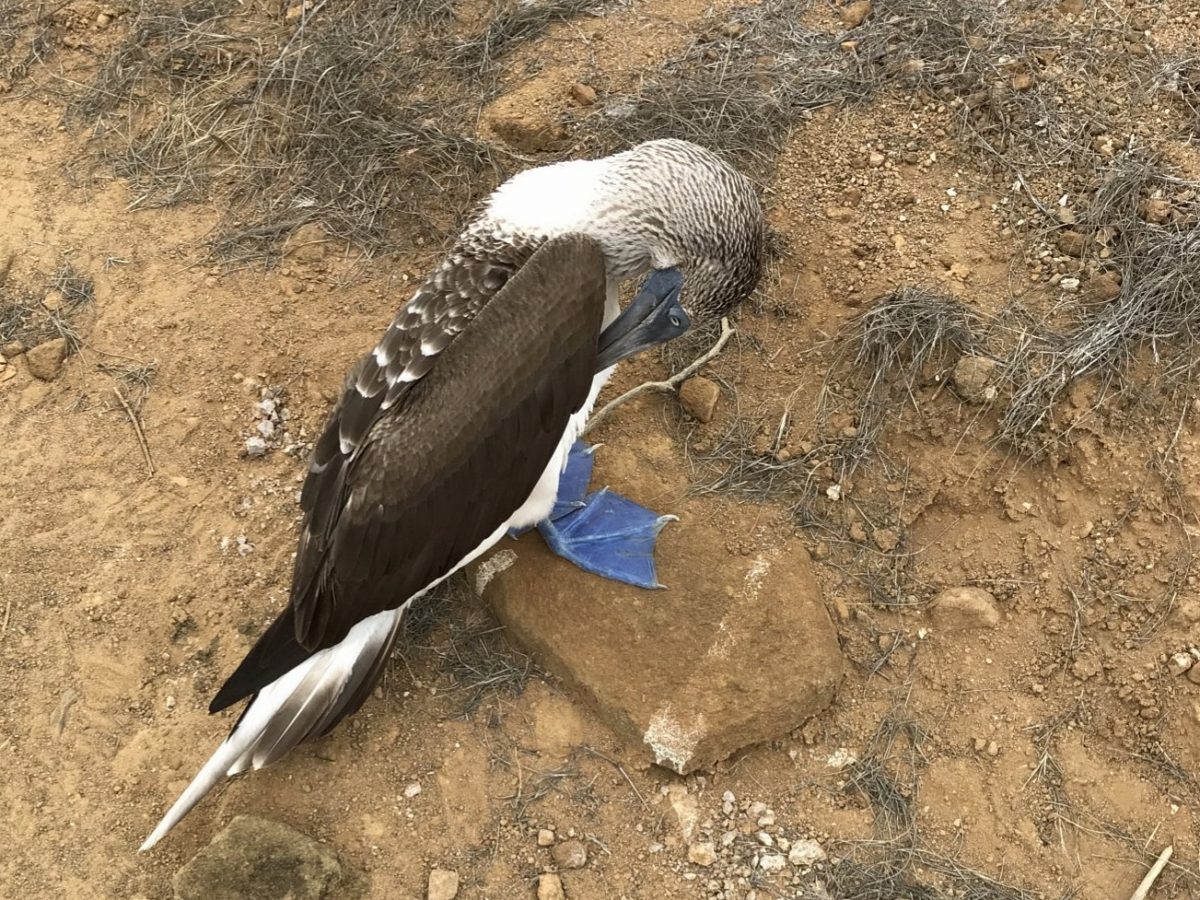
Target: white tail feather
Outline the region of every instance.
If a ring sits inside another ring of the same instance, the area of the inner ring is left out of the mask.
[[[361,674],[364,666],[370,669],[378,656],[390,649],[405,607],[374,615],[356,624],[341,642],[317,653],[260,691],[252,701],[235,729],[216,750],[139,849],[141,853],[152,848],[214,787],[225,778],[246,770],[260,768],[282,755],[275,752],[283,742],[278,733],[268,746],[261,746],[262,739],[286,717],[285,736],[302,716],[311,714],[314,708],[324,713],[336,703],[351,683],[356,670]]]

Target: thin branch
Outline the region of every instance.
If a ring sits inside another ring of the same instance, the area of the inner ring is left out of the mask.
[[[148,474],[152,477],[155,473],[155,467],[150,452],[147,440],[137,416],[118,387],[114,386],[113,391],[126,413],[135,431],[139,445],[144,457],[148,470]]]
[[[584,436],[609,417],[615,409],[636,396],[649,391],[673,392],[685,381],[720,353],[728,341],[736,331],[730,324],[727,318],[721,318],[721,334],[712,347],[682,370],[665,381],[644,382],[609,402],[591,417],[580,436]]]
[[[1173,853],[1173,846],[1168,845],[1162,852],[1129,900],[1146,900],[1155,882],[1169,861]]]

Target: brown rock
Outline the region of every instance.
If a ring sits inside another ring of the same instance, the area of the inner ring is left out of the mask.
[[[456,871],[440,869],[432,869],[429,875],[427,890],[427,900],[453,900],[457,897],[459,888],[459,876]]]
[[[1014,90],[1018,92],[1025,92],[1031,90],[1036,83],[1033,75],[1027,72],[1018,72],[1011,77],[1011,84]]]
[[[871,13],[873,4],[868,0],[854,0],[854,2],[847,3],[840,11],[841,20],[847,28],[854,28],[860,26]]]
[[[1081,15],[1085,10],[1085,4],[1084,0],[1063,0],[1059,4],[1059,10],[1066,15],[1075,16]]]
[[[1172,205],[1170,201],[1162,198],[1153,198],[1145,201],[1143,205],[1143,215],[1146,220],[1153,224],[1165,224],[1170,218],[1172,210]]]
[[[679,397],[682,406],[689,415],[701,422],[706,423],[712,420],[720,395],[720,388],[716,383],[706,378],[697,376],[690,378],[681,385]]]
[[[1106,271],[1089,280],[1088,285],[1091,291],[1096,298],[1103,301],[1110,301],[1119,297],[1121,293],[1121,277],[1116,272]]]
[[[1077,258],[1083,256],[1086,250],[1087,244],[1087,239],[1085,235],[1075,230],[1066,230],[1061,233],[1058,239],[1057,245],[1059,250],[1066,255]]]
[[[932,612],[936,622],[959,629],[992,628],[999,624],[1001,616],[990,593],[980,588],[963,586],[945,589],[936,596],[933,603]]]
[[[284,245],[284,255],[293,259],[311,263],[320,261],[324,258],[329,247],[329,239],[324,229],[319,223],[309,222],[299,227],[289,235]]]
[[[265,900],[318,900],[334,896],[333,891],[342,878],[342,870],[336,858],[328,848],[285,825],[256,817],[238,816],[175,875],[173,883],[176,900],[242,900],[247,897]]]
[[[1194,684],[1200,685],[1200,663],[1198,663],[1191,666],[1191,668],[1186,673],[1187,680]]]
[[[989,383],[996,366],[995,361],[985,357],[971,356],[962,356],[953,369],[952,378],[955,389],[967,401],[973,403],[985,403],[995,398],[996,390]]]
[[[10,360],[26,352],[26,347],[19,341],[14,340],[0,345],[0,354]]]
[[[45,296],[42,301],[42,306],[49,312],[57,312],[63,308],[67,303],[66,298],[61,291],[52,288]]]
[[[898,533],[895,529],[887,528],[878,528],[873,531],[872,537],[879,549],[885,552],[889,552],[893,550],[898,546],[900,538]]]
[[[839,222],[846,222],[851,220],[854,216],[854,210],[846,207],[828,207],[825,211],[826,217],[832,221]]]
[[[830,704],[840,681],[844,664],[837,637],[801,542],[747,556],[731,556],[722,530],[691,518],[666,528],[659,537],[656,555],[659,578],[669,589],[651,592],[594,577],[553,555],[535,535],[517,542],[517,562],[492,577],[483,592],[512,638],[529,649],[541,665],[560,676],[586,699],[609,725],[652,760],[681,774],[710,765],[746,746],[786,734]],[[671,509],[658,493],[655,507]],[[638,499],[623,483],[620,491]]]
[[[25,355],[29,370],[32,375],[42,381],[54,381],[59,375],[66,356],[68,347],[66,339],[58,338],[38,345],[27,351]]]
[[[556,874],[547,873],[539,875],[537,889],[537,900],[565,900],[565,895],[560,877]]]
[[[589,106],[595,104],[597,100],[597,92],[595,88],[589,85],[580,83],[576,83],[571,86],[570,92],[573,99],[579,104],[583,106]]]
[[[552,855],[558,867],[565,870],[578,869],[586,865],[588,857],[586,846],[579,840],[568,840],[560,843],[553,848]]]

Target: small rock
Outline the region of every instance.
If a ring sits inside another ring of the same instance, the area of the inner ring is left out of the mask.
[[[1089,280],[1088,284],[1090,289],[1097,299],[1104,301],[1114,300],[1121,295],[1121,279],[1118,273],[1106,271]]]
[[[767,831],[759,831],[756,835],[757,842],[766,847],[774,847],[774,839]]]
[[[759,861],[759,868],[765,872],[778,872],[783,870],[787,864],[787,860],[782,854],[764,854]]]
[[[953,385],[964,400],[973,403],[985,403],[995,398],[996,390],[989,383],[996,366],[995,361],[986,357],[972,356],[963,356],[957,362],[952,373]]]
[[[1197,663],[1190,668],[1186,673],[1186,677],[1188,681],[1194,684],[1200,685],[1200,663]]]
[[[695,843],[688,847],[688,860],[695,864],[704,867],[712,866],[717,861],[717,855],[713,843],[709,842]]]
[[[854,0],[843,7],[840,12],[842,22],[848,28],[854,28],[860,26],[871,13],[873,4],[868,0]]]
[[[885,552],[889,552],[893,550],[898,546],[900,538],[898,533],[895,529],[887,528],[879,528],[873,530],[872,537],[879,549]]]
[[[679,396],[680,401],[686,412],[694,418],[703,423],[707,423],[711,420],[720,397],[720,387],[714,382],[701,376],[690,378],[681,385]]]
[[[868,162],[871,167],[876,168],[883,166],[886,160],[884,154],[877,151],[873,151],[869,154]]]
[[[1171,675],[1178,676],[1187,673],[1195,663],[1195,660],[1190,653],[1184,652],[1177,652],[1168,659],[1167,667]]]
[[[1142,212],[1145,220],[1153,224],[1164,224],[1169,220],[1172,209],[1171,201],[1160,198],[1153,198],[1145,201]]]
[[[1068,293],[1074,293],[1078,292],[1081,284],[1080,278],[1071,276],[1060,279],[1059,284],[1060,289]]]
[[[854,215],[854,210],[847,207],[827,207],[825,211],[826,217],[832,221],[839,222],[846,222],[852,219]]]
[[[1075,230],[1067,230],[1060,233],[1057,243],[1058,249],[1067,256],[1078,258],[1084,255],[1087,245],[1087,239],[1085,235]]]
[[[56,289],[51,289],[45,296],[42,301],[42,306],[48,311],[52,313],[60,311],[67,303],[67,299],[63,293]]]
[[[343,876],[341,866],[330,849],[283,824],[251,816],[238,816],[174,876],[173,884],[176,900],[242,900],[248,896],[259,900],[314,900],[330,897]]]
[[[1001,618],[992,595],[985,590],[975,587],[962,586],[945,589],[936,596],[933,602],[932,612],[935,618],[962,629],[983,628],[992,628],[999,624]]]
[[[320,224],[313,222],[309,222],[294,230],[286,239],[283,250],[285,256],[305,262],[318,262],[325,257],[329,244],[328,237]]]
[[[580,83],[576,83],[571,86],[570,93],[573,99],[582,106],[592,106],[597,100],[597,92],[595,88],[589,85]]]
[[[867,536],[864,526],[859,522],[853,522],[849,529],[849,536],[855,543],[865,543]]]
[[[549,829],[540,829],[537,836],[537,845],[540,847],[548,847],[553,845],[555,841],[555,832]]]
[[[587,847],[579,840],[568,840],[556,845],[552,853],[555,862],[561,869],[568,870],[582,868],[587,862]]]
[[[412,799],[419,795],[422,791],[422,787],[420,783],[414,782],[406,786],[403,792],[404,797],[408,799]]]
[[[266,442],[263,438],[256,435],[246,439],[244,443],[244,447],[246,455],[251,458],[257,458],[265,456],[268,448]]]
[[[38,345],[27,351],[26,360],[30,373],[35,377],[43,381],[52,381],[58,377],[67,353],[68,346],[65,338],[57,338]]]
[[[963,263],[959,262],[953,262],[949,268],[949,275],[962,281],[966,281],[972,273],[970,267]]]
[[[788,860],[792,865],[808,867],[826,859],[826,853],[817,841],[810,839],[803,839],[794,842],[788,854]]]
[[[998,744],[994,741],[989,741],[986,747],[986,753],[992,757],[996,757],[999,751]]]
[[[96,26],[100,29],[106,29],[113,22],[113,16],[106,12],[100,12],[96,18]]]
[[[26,347],[19,341],[10,341],[0,346],[0,353],[9,360],[21,355],[26,352]]]
[[[560,877],[556,874],[551,874],[547,873],[539,876],[537,890],[537,900],[565,900],[565,895]]]
[[[428,900],[454,900],[458,893],[459,887],[459,876],[456,871],[440,869],[432,869],[429,875],[427,894]]]
[[[1019,72],[1012,76],[1011,83],[1013,90],[1019,92],[1025,92],[1031,90],[1035,84],[1035,78],[1029,72]]]
[[[1082,15],[1086,8],[1085,4],[1085,0],[1063,0],[1059,4],[1059,10],[1063,13],[1070,16],[1077,16]]]

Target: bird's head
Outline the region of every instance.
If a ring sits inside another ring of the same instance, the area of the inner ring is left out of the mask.
[[[622,281],[655,270],[677,269],[683,274],[681,304],[695,324],[730,314],[755,290],[762,272],[767,225],[753,184],[714,152],[684,140],[659,140],[641,143],[630,150],[601,159],[564,162],[528,170],[513,177],[492,195],[477,226],[493,237],[549,238],[573,232],[585,233],[602,245],[611,279]]]

